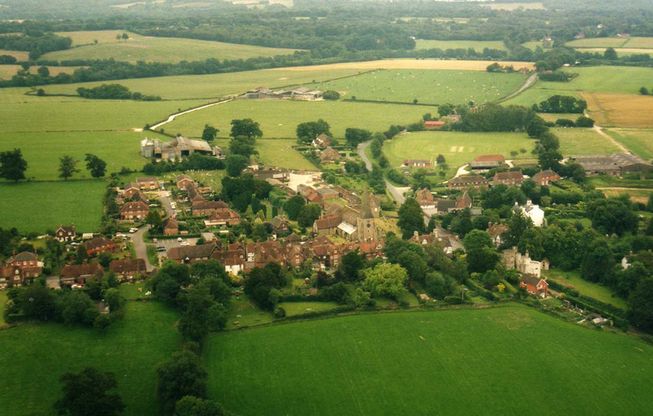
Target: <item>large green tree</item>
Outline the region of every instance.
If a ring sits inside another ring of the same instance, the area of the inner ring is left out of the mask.
[[[175,416],[220,416],[224,415],[224,412],[220,406],[212,401],[199,398],[192,396],[186,396],[176,402],[175,411]]]
[[[0,152],[0,177],[16,182],[22,179],[25,179],[25,172],[27,168],[27,163],[24,158],[20,149],[15,149],[11,151]]]
[[[300,195],[295,195],[287,200],[284,204],[283,207],[290,220],[297,220],[301,210],[306,204],[305,199]]]
[[[59,170],[59,177],[65,180],[69,179],[74,173],[79,172],[77,165],[78,161],[71,156],[65,155],[60,158]]]
[[[91,173],[91,177],[98,178],[105,176],[107,163],[103,160],[97,156],[92,154],[86,154],[85,158],[87,170]]]
[[[306,205],[301,208],[297,218],[298,224],[302,227],[311,227],[315,221],[319,218],[321,213],[321,209],[319,205],[311,203]]]
[[[406,291],[405,284],[408,278],[408,274],[404,268],[397,264],[382,263],[377,265],[373,268],[364,270],[365,278],[363,284],[365,288],[371,292],[374,296],[387,297],[394,299],[398,299]]]
[[[231,137],[240,137],[259,138],[263,136],[263,133],[258,122],[256,122],[251,119],[247,118],[248,119],[232,120],[231,125]]]
[[[325,134],[331,137],[330,126],[324,119],[320,119],[316,121],[301,123],[297,126],[296,131],[297,139],[300,144],[308,144],[312,142],[315,138],[321,134]]]
[[[216,139],[217,135],[219,131],[218,129],[208,124],[207,123],[204,127],[202,135],[202,139],[208,142],[211,142]]]
[[[194,396],[200,398],[206,398],[206,392],[208,374],[202,366],[200,358],[195,354],[189,351],[180,351],[173,354],[169,360],[160,365],[157,369],[158,382],[157,389],[158,401],[164,414],[172,414],[176,404],[179,400],[186,396]]]
[[[630,296],[628,302],[629,310],[628,312],[629,318],[633,324],[641,329],[649,332],[653,331],[653,278],[646,278],[639,282],[635,289]]]
[[[404,239],[412,237],[415,231],[422,233],[424,230],[424,215],[418,202],[413,198],[407,198],[403,205],[400,208],[398,214],[399,218],[398,221],[398,225],[402,231],[402,235]]]
[[[113,416],[122,414],[125,407],[120,396],[116,393],[110,391],[117,389],[117,382],[114,374],[107,372],[101,372],[93,368],[86,368],[79,373],[66,373],[60,378],[63,385],[63,397],[56,402],[54,407],[58,415],[65,416]]]
[[[499,260],[499,255],[495,249],[488,233],[480,230],[473,230],[465,236],[463,242],[467,257],[468,269],[470,273],[483,273],[494,268]]]

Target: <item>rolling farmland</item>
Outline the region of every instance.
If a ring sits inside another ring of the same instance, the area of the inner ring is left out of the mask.
[[[506,50],[505,44],[501,41],[475,41],[455,40],[451,41],[435,40],[428,40],[418,39],[416,42],[416,50],[425,49],[440,49],[444,50],[449,49],[473,49],[478,52],[482,52],[484,48],[500,50]]]

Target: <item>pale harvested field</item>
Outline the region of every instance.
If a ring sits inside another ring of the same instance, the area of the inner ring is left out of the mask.
[[[29,55],[28,52],[20,51],[8,50],[0,49],[0,55],[7,55],[12,56],[19,60],[20,61],[24,61],[28,60]]]
[[[582,93],[582,97],[588,102],[589,114],[600,126],[644,128],[649,128],[653,127],[653,96],[647,96],[624,94]]]
[[[596,189],[601,191],[606,197],[611,198],[618,197],[625,194],[629,196],[631,202],[636,203],[647,204],[649,196],[651,192],[647,190],[629,188],[609,187],[601,187]]]
[[[386,69],[430,69],[455,70],[486,71],[487,66],[493,61],[447,60],[426,59],[422,60],[412,59],[392,59],[390,60],[384,60],[330,64],[310,66],[293,67],[273,69],[280,71],[309,71],[326,70],[349,69],[363,70]],[[531,70],[534,69],[534,64],[529,62],[517,62],[507,61],[500,64],[503,65],[512,65],[516,70],[524,68]]]
[[[21,65],[0,65],[0,79],[9,79],[16,74],[21,69]],[[58,66],[56,67],[49,67],[50,75],[55,76],[61,73],[67,73],[71,74],[80,67],[72,67]],[[30,68],[30,72],[36,74],[39,66],[34,66]]]

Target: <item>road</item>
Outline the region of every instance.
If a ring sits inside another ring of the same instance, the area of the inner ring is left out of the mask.
[[[596,124],[595,124],[593,128],[600,135],[607,139],[613,144],[617,147],[621,149],[623,153],[631,153],[624,145],[617,141],[611,136],[603,131],[603,128]]]
[[[369,159],[366,154],[366,150],[370,145],[372,141],[371,140],[369,141],[358,144],[357,148],[357,152],[359,156],[364,162],[367,170],[371,172],[373,169],[373,165],[371,161]]]
[[[511,99],[517,96],[534,85],[537,81],[538,77],[537,78],[537,73],[533,73],[520,88],[516,91],[501,99],[496,102],[500,103]]]
[[[171,203],[170,192],[168,191],[159,191],[158,196],[161,203],[166,212],[166,214],[168,218],[175,217],[176,214],[174,209],[172,207]]]
[[[405,202],[405,198],[404,193],[411,189],[408,187],[398,187],[394,185],[386,179],[385,181],[386,187],[393,198],[399,205],[403,204]],[[372,141],[366,141],[368,142],[360,143],[357,147],[357,152],[359,156],[365,164],[367,170],[372,172],[373,166],[372,161],[368,157],[366,153],[366,149],[368,148]]]
[[[229,99],[225,99],[217,102],[211,103],[193,108],[180,112],[172,114],[164,121],[150,127],[150,130],[156,130],[165,125],[175,120],[177,117],[194,112],[232,101],[234,99],[230,98]]]
[[[144,259],[146,266],[146,270],[148,273],[154,270],[154,266],[151,264],[147,255],[147,247],[144,241],[144,234],[149,230],[150,226],[147,225],[140,228],[136,233],[130,234],[131,240],[135,250],[136,256],[139,259]]]

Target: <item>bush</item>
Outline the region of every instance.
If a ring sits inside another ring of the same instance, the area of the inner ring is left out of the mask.
[[[286,312],[284,308],[280,307],[276,307],[273,313],[275,318],[285,318],[286,316]]]
[[[332,90],[328,90],[324,92],[323,97],[326,100],[337,100],[341,97],[339,92]]]
[[[562,127],[576,127],[576,123],[572,120],[568,119],[557,119],[555,123],[555,125]]]

